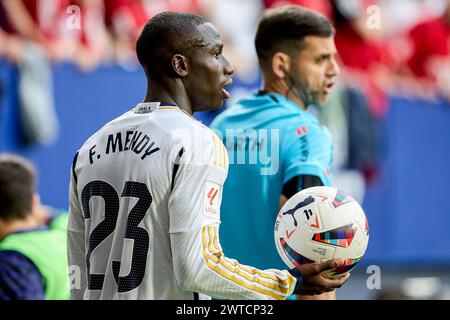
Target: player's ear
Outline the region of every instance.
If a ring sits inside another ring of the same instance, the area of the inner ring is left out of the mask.
[[[288,72],[290,72],[290,57],[285,53],[281,52],[277,52],[273,55],[272,60],[272,71],[276,77],[280,79],[284,79],[287,75]]]
[[[41,206],[41,199],[39,195],[40,194],[35,193],[34,195],[33,193],[32,201],[32,205],[33,209],[38,208]]]
[[[173,70],[177,76],[183,78],[187,76],[188,74],[188,62],[186,57],[180,54],[175,54],[172,58],[172,66]]]

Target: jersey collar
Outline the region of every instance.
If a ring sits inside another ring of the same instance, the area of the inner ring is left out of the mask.
[[[133,110],[134,113],[139,114],[144,114],[151,113],[158,110],[159,108],[164,107],[174,107],[178,108],[178,106],[174,104],[170,104],[158,102],[142,102],[137,105]]]
[[[304,110],[297,104],[293,101],[282,95],[278,93],[263,91],[264,90],[259,90],[254,93],[254,96],[262,98],[270,99],[272,102],[297,113],[301,113],[309,117],[314,121],[318,121],[316,117],[312,114],[306,110]],[[311,106],[313,105],[309,105],[309,107]]]

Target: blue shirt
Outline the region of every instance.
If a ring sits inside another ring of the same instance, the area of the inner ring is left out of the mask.
[[[324,185],[331,185],[332,149],[331,134],[311,113],[302,110],[297,104],[281,95],[272,93],[256,93],[247,99],[240,100],[236,105],[222,113],[212,122],[211,127],[223,140],[228,152],[230,163],[228,177],[225,183],[221,211],[220,239],[225,255],[236,259],[241,263],[264,269],[273,268],[285,269],[286,267],[277,253],[274,241],[274,225],[279,209],[279,201],[283,185],[296,176],[311,175],[319,177]]]

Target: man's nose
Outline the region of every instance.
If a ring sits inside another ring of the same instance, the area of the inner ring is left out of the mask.
[[[340,68],[338,62],[337,63],[336,59],[331,59],[329,68],[328,69],[327,75],[331,77],[333,77],[337,76],[340,72]]]
[[[232,65],[225,57],[224,60],[224,74],[230,76],[234,73],[234,70]]]

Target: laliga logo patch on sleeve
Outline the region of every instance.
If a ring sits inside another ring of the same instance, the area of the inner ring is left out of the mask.
[[[211,181],[206,181],[204,192],[204,200],[203,207],[204,215],[208,217],[216,219],[220,219],[219,213],[222,193],[222,185],[215,183]]]

